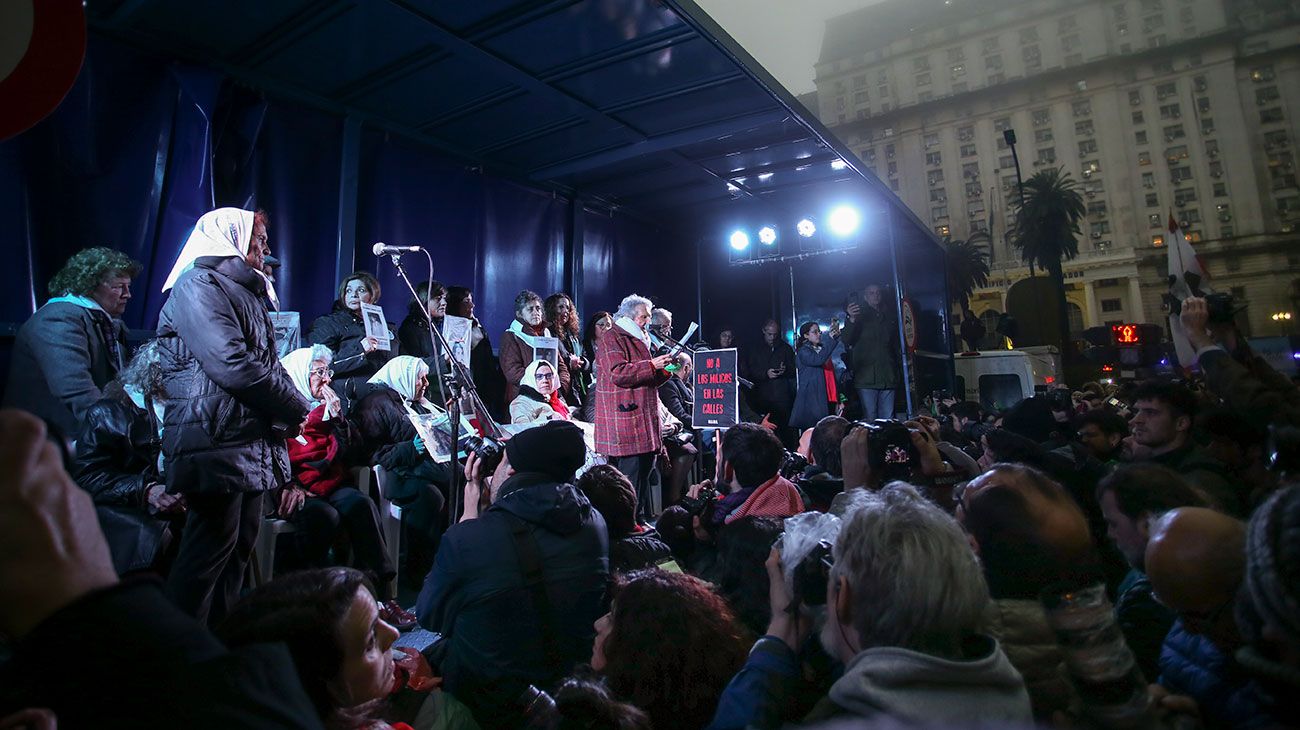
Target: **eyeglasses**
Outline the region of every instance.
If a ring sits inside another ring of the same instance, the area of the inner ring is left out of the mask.
[[[548,373],[544,374],[542,373],[535,374],[535,379],[540,380],[554,380],[554,373]]]
[[[332,377],[335,372],[331,369],[326,369],[314,368],[309,371],[309,375],[317,377]]]

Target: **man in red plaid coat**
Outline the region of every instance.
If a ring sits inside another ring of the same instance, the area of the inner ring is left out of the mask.
[[[658,387],[672,376],[663,369],[673,358],[669,355],[652,356],[649,337],[646,330],[653,306],[648,299],[633,294],[623,300],[615,316],[615,325],[600,335],[596,349],[595,431],[597,452],[608,457],[610,463],[626,475],[636,488],[641,519],[648,519],[651,502],[649,492],[650,478],[656,456],[662,446],[658,408]]]

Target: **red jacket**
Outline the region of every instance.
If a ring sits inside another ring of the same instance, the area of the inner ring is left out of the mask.
[[[339,458],[340,444],[334,432],[334,421],[322,421],[325,407],[321,405],[310,412],[300,437],[286,439],[294,479],[315,496],[326,496],[348,479],[348,471]]]
[[[617,457],[658,452],[662,445],[658,407],[658,386],[670,378],[672,374],[654,368],[650,361],[651,355],[645,344],[616,325],[600,335],[597,344],[595,414],[596,451],[606,456]]]

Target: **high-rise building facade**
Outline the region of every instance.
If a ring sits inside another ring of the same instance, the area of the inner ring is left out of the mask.
[[[1216,290],[1232,292],[1249,307],[1241,324],[1255,337],[1288,333],[1300,319],[1300,200],[1295,166],[1300,108],[1300,2],[1282,0],[889,0],[830,21],[816,71],[816,110],[822,121],[938,235],[962,240],[982,230],[990,234],[991,285],[977,292],[971,308],[990,323],[1006,308],[1006,291],[1029,273],[1005,238],[1010,203],[1018,192],[1016,164],[1002,132],[1013,129],[1022,176],[1061,166],[1077,181],[1088,211],[1081,225],[1078,257],[1065,265],[1072,329],[1118,322],[1163,323],[1168,223],[1171,213],[1191,238]],[[1289,323],[1271,319],[1282,310],[1296,313]]]

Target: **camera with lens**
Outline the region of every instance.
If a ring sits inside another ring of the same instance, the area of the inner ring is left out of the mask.
[[[693,516],[703,516],[707,512],[711,510],[719,495],[718,491],[713,486],[702,486],[697,497],[683,496],[678,504],[685,509],[687,513]]]
[[[827,600],[827,587],[831,569],[833,565],[832,544],[829,540],[820,540],[814,548],[797,565],[793,574],[794,597],[808,607],[825,605]]]
[[[1235,301],[1232,293],[1209,293],[1205,297],[1209,324],[1230,324],[1234,322],[1236,310]]]
[[[919,455],[911,439],[911,430],[903,423],[895,419],[877,419],[873,421],[856,421],[851,426],[850,431],[857,428],[864,428],[868,430],[868,464],[872,473],[879,475],[882,483],[897,480],[910,481],[913,477],[915,468],[919,460]]]
[[[482,473],[491,474],[499,464],[504,454],[504,445],[501,441],[488,437],[475,434],[468,434],[461,439],[466,451],[474,453],[480,462]]]
[[[809,464],[808,459],[801,454],[796,452],[786,450],[783,460],[778,472],[780,476],[789,480],[793,480],[801,475]]]

